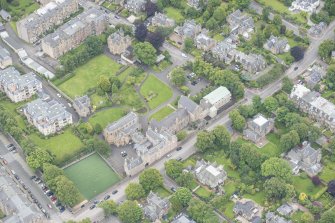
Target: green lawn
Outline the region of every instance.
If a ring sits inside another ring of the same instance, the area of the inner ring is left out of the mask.
[[[95,124],[99,124],[104,128],[110,123],[111,123],[119,119],[125,115],[125,111],[123,108],[119,108],[113,108],[102,110],[94,114],[94,115],[90,117],[89,122],[94,126]]]
[[[173,94],[172,91],[169,86],[162,82],[156,77],[152,75],[150,75],[146,80],[142,86],[140,90],[141,94],[145,97],[148,102],[150,108],[153,109],[155,108],[166,101],[171,98]]]
[[[258,148],[260,152],[268,157],[275,157],[279,156],[282,152],[279,146],[280,145],[279,141],[280,141],[279,137],[275,134],[273,133],[269,133],[266,137],[268,141],[268,143],[263,147],[262,148]]]
[[[41,138],[36,134],[32,134],[28,137],[39,147],[45,149],[49,151],[53,154],[55,155],[55,159],[56,163],[61,163],[65,161],[78,153],[84,146],[84,145],[80,140],[80,139],[73,134],[71,130],[72,129],[67,128],[63,133],[59,135],[53,136],[47,139],[43,139]]]
[[[334,179],[335,173],[334,175],[335,171],[335,163],[331,161],[326,161],[324,164],[323,170],[322,171],[320,175],[320,178],[326,182],[327,183],[332,180]]]
[[[146,112],[146,108],[145,110],[144,105],[143,99],[140,96],[136,91],[134,87],[128,84],[124,84],[118,92],[116,97],[119,98],[118,103],[118,104],[123,105],[129,106],[130,108],[131,109],[136,111],[144,109],[142,113]]]
[[[261,205],[265,205],[264,204],[266,200],[266,196],[264,191],[260,191],[254,194],[244,194],[243,197],[250,199]]]
[[[213,193],[207,189],[201,186],[195,191],[195,195],[196,194],[201,198],[205,200],[207,200],[211,197]]]
[[[91,199],[99,194],[103,192],[110,187],[115,184],[120,180],[119,176],[110,168],[98,154],[94,154],[64,169],[66,175],[69,179],[73,181],[76,186],[86,199]]]
[[[97,109],[101,107],[105,107],[109,103],[109,99],[105,96],[101,96],[96,93],[95,93],[90,96],[92,107],[93,105],[94,109]]]
[[[14,117],[18,124],[18,127],[25,129],[26,127],[24,116],[18,114],[16,110],[21,106],[22,106],[28,102],[12,103],[11,101],[7,100],[1,100],[0,103],[0,105],[4,107],[7,111],[12,113],[15,114]]]
[[[234,219],[234,214],[233,210],[235,203],[233,201],[229,201],[224,207],[225,211],[224,209],[224,213],[228,218],[233,219]]]
[[[60,85],[59,84],[59,88],[72,98],[76,96],[84,95],[89,89],[97,86],[100,76],[105,76],[110,77],[115,75],[117,71],[121,68],[121,65],[117,63],[105,55],[101,55],[92,59],[87,63],[85,65],[81,66],[74,71],[75,75],[71,78]]]
[[[155,113],[151,116],[150,115],[150,119],[157,119],[155,120],[160,121],[170,114],[174,112],[175,110],[168,106],[167,106],[165,107],[164,107]]]
[[[310,196],[312,196],[322,189],[322,188],[320,185],[319,187],[314,185],[309,177],[304,173],[303,173],[299,176],[294,176],[293,179],[293,185],[298,193],[305,193]]]
[[[19,4],[16,6],[12,5],[14,4],[9,4],[9,11],[11,14],[12,18],[20,19],[21,18],[29,14],[30,14],[39,8],[39,6],[36,1],[32,0],[17,0],[19,1],[15,1]]]
[[[122,82],[127,78],[129,74],[135,71],[136,69],[136,68],[132,66],[130,67],[129,67],[120,74],[118,75],[118,79]]]
[[[118,5],[110,3],[111,2],[105,1],[102,5],[108,9],[112,11],[115,11],[118,7]]]
[[[168,7],[164,9],[166,15],[170,18],[175,20],[177,24],[178,23],[182,23],[185,19],[179,10],[172,7]]]
[[[14,21],[10,21],[10,25],[12,29],[13,29],[16,34],[18,33],[17,30],[16,22]]]
[[[224,186],[225,194],[227,194],[229,196],[233,195],[234,192],[238,190],[237,189],[238,183],[237,183],[234,181],[232,181],[228,179],[229,180],[225,181]]]
[[[156,189],[155,192],[156,193],[162,198],[169,197],[171,194],[167,189],[163,187],[160,187]]]

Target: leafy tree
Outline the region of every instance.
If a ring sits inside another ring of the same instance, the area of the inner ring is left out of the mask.
[[[181,68],[177,68],[173,70],[170,75],[172,83],[177,86],[180,87],[184,85],[186,81],[185,74],[184,70]]]
[[[241,115],[240,114],[238,110],[235,109],[229,113],[229,118],[231,119],[233,128],[236,130],[241,132],[244,128],[246,124],[246,122],[245,118]]]
[[[291,131],[281,136],[280,141],[281,146],[283,150],[283,152],[286,152],[291,149],[295,146],[300,142],[300,139],[298,134],[295,130],[291,130]]]
[[[318,177],[320,176],[313,176],[311,179],[314,185],[318,186],[322,184],[320,183],[322,183],[320,178]]]
[[[257,113],[261,111],[263,107],[263,106],[260,96],[257,95],[253,97],[252,100],[253,107],[255,111],[255,113]]]
[[[194,43],[193,39],[187,37],[184,41],[184,51],[188,53],[192,53],[190,52],[192,51],[194,47]]]
[[[137,25],[135,31],[135,38],[140,41],[142,42],[145,41],[146,37],[148,32],[147,27],[144,23],[141,23]]]
[[[242,144],[239,150],[239,156],[240,164],[243,163],[245,164],[253,170],[258,172],[260,170],[261,164],[262,164],[264,160],[264,156],[255,148],[250,145],[252,144],[247,143],[243,143],[245,144]]]
[[[282,90],[289,94],[292,90],[293,86],[293,83],[291,79],[290,79],[286,76],[285,76],[282,81]]]
[[[117,210],[118,216],[123,223],[136,223],[141,222],[141,221],[143,217],[143,212],[136,201],[129,201],[127,200],[124,202],[119,206]]]
[[[177,136],[178,141],[180,141],[184,140],[187,136],[187,132],[183,130],[178,132],[177,132],[176,136]]]
[[[171,159],[164,163],[166,174],[173,179],[175,179],[179,177],[182,173],[183,169],[183,167],[182,163],[174,159]]]
[[[265,40],[264,36],[262,32],[257,32],[255,36],[252,39],[253,44],[257,47],[259,48],[263,47]]]
[[[94,131],[96,134],[100,134],[103,130],[102,126],[98,123],[96,123],[94,127]]]
[[[278,27],[281,27],[282,25],[282,20],[280,15],[275,15],[272,22],[274,22],[272,23]]]
[[[163,44],[165,40],[165,38],[163,34],[157,31],[153,32],[149,32],[147,35],[147,41],[152,44],[152,45],[156,50],[160,50],[159,49]]]
[[[36,150],[35,150],[29,154],[26,158],[26,160],[29,166],[34,169],[38,169],[42,167],[44,163],[50,163],[53,159],[49,153],[49,152],[40,148],[36,148]]]
[[[329,182],[328,185],[327,192],[331,194],[331,195],[335,197],[335,180],[333,180]]]
[[[139,182],[142,186],[146,193],[148,193],[152,190],[154,190],[158,188],[159,187],[163,186],[163,178],[159,171],[157,169],[149,168],[142,172],[139,177]]]
[[[140,61],[147,65],[153,65],[156,61],[157,57],[156,53],[156,49],[148,42],[146,42],[140,43],[142,42],[135,44],[134,50],[135,54]]]
[[[125,190],[125,194],[126,192],[127,199],[132,200],[137,200],[142,198],[145,197],[145,192],[141,184],[135,183],[129,183],[126,189]]]
[[[218,223],[219,221],[218,217],[214,214],[213,209],[210,205],[198,199],[193,198],[189,203],[189,208],[188,206],[187,211],[192,219],[193,219],[197,222],[202,223]]]
[[[329,63],[331,58],[331,54],[334,49],[335,51],[335,41],[330,40],[326,40],[320,44],[319,48],[318,53],[322,60],[323,60]]]
[[[262,17],[265,22],[268,22],[269,21],[269,17],[271,9],[270,7],[264,7],[262,11]]]
[[[256,113],[254,108],[253,105],[240,105],[238,108],[239,113],[245,118],[249,118],[253,117]]]
[[[214,148],[214,134],[209,133],[211,132],[204,131],[200,131],[197,135],[196,147],[197,147],[200,152],[205,152],[207,150]]]
[[[99,207],[103,209],[104,211],[105,216],[107,216],[107,217],[112,215],[116,215],[117,213],[117,204],[112,200],[105,200],[107,201],[102,201],[99,205]]]
[[[57,177],[63,175],[64,175],[64,171],[58,167],[54,165],[48,163],[44,163],[43,166],[43,178],[47,184],[52,181]]]
[[[235,0],[235,4],[236,3],[238,8],[240,9],[244,9],[248,8],[250,4],[250,0]]]
[[[218,148],[222,149],[222,148],[227,150],[228,149],[230,144],[231,136],[227,129],[224,127],[226,126],[218,125],[211,131],[211,134],[214,134],[214,145]]]
[[[100,76],[99,79],[98,85],[101,90],[108,93],[111,92],[112,88],[112,86],[109,80],[106,76]]]
[[[289,182],[292,180],[292,176],[291,169],[287,161],[280,158],[275,157],[271,157],[262,164],[261,168],[261,172],[262,176],[267,177],[277,177],[284,180],[285,182]]]
[[[289,199],[293,197],[294,195],[294,188],[292,185],[288,184],[285,183],[282,179],[275,177],[274,177],[265,181],[264,186],[264,190],[268,200],[276,200]]]
[[[265,109],[266,109],[267,112],[272,113],[270,112],[275,112],[278,107],[278,103],[277,99],[271,96],[270,96],[265,99],[263,104]]]
[[[329,89],[333,89],[334,91],[335,87],[335,65],[330,65],[328,68],[325,79],[325,82]]]
[[[79,203],[80,200],[82,196],[79,191],[76,187],[73,182],[69,180],[66,176],[62,175],[55,178],[56,186],[55,193],[60,201],[62,201],[64,204],[69,206],[72,207]]]
[[[318,223],[335,223],[335,214],[334,210],[330,209],[328,211],[324,212],[321,216],[320,221],[319,219]]]
[[[303,223],[313,223],[314,221],[314,216],[310,213],[308,212],[304,212],[300,217],[300,222]]]
[[[295,60],[297,62],[303,59],[304,57],[304,50],[303,48],[299,46],[294,46],[296,47],[292,47],[290,50],[290,53],[291,55]]]
[[[190,189],[195,189],[190,187],[193,187],[191,186],[194,181],[194,177],[193,177],[192,173],[182,173],[176,180],[176,182],[179,186],[184,187],[186,187]]]
[[[149,0],[150,1],[147,1],[145,5],[145,10],[148,18],[149,17],[150,17],[154,15],[156,11],[157,13],[158,9],[158,8],[156,4]]]
[[[175,196],[178,201],[182,207],[187,207],[189,202],[190,201],[192,197],[192,193],[191,192],[188,188],[182,187],[181,187],[177,189],[173,196]]]

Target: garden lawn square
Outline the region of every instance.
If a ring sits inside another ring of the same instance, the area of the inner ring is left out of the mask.
[[[104,128],[110,123],[111,123],[119,119],[125,115],[125,112],[123,108],[109,108],[111,109],[102,110],[98,112],[97,112],[92,116],[90,117],[89,121],[92,125],[93,126],[97,124],[99,124]]]
[[[141,93],[147,100],[150,108],[153,109],[157,107],[172,97],[173,94],[169,86],[159,80],[159,79],[152,75],[150,75],[145,81],[142,86],[140,91]]]
[[[121,65],[111,59],[105,55],[101,55],[92,59],[87,63],[81,66],[74,71],[74,76],[60,85],[58,86],[62,91],[72,98],[83,95],[91,88],[97,87],[100,76],[106,76],[108,77],[115,76],[117,71],[121,68]]]
[[[98,154],[94,154],[64,169],[65,174],[69,179],[73,181],[76,186],[86,199],[91,199],[103,192],[113,185],[117,183],[120,179],[118,175],[112,170]]]
[[[41,148],[49,151],[55,156],[55,160],[57,164],[59,164],[71,158],[80,152],[84,145],[77,136],[75,136],[72,132],[70,128],[68,128],[62,133],[58,135],[52,136],[46,139],[43,139],[38,136],[40,135],[34,134],[36,133],[30,135],[29,137],[37,146]]]
[[[152,115],[151,115],[150,119],[157,119],[155,120],[160,121],[170,114],[174,112],[175,110],[168,106],[164,107]]]

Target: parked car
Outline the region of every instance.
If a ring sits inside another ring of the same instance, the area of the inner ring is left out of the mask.
[[[175,187],[172,187],[170,188],[172,192],[175,192],[176,191]]]
[[[104,200],[108,200],[110,197],[110,195],[106,195],[104,198]]]
[[[18,175],[14,174],[15,179],[18,180],[20,179]]]
[[[55,194],[51,191],[49,191],[49,192],[45,194],[49,197],[50,197],[54,195]]]
[[[95,200],[93,203],[96,205],[97,204],[101,201],[97,200]]]
[[[49,204],[47,204],[48,208],[52,209],[52,206]]]
[[[176,151],[177,150],[178,151],[182,150],[182,147],[177,147]]]
[[[167,154],[166,157],[169,158],[173,155],[171,154]]]
[[[5,147],[10,148],[14,146],[15,145],[11,144],[9,144]]]
[[[90,210],[94,209],[96,206],[94,203],[91,207],[90,205]]]
[[[3,164],[7,165],[8,163],[6,159],[4,159],[2,160]]]
[[[64,206],[60,206],[59,209],[59,210],[61,213],[65,211],[65,207]]]
[[[178,161],[182,161],[182,157],[180,157],[176,160]]]
[[[51,197],[51,201],[55,202],[57,199],[57,197],[53,196]]]
[[[32,180],[33,180],[37,177],[34,175],[29,178]]]
[[[113,195],[119,192],[117,191],[119,190],[114,190],[112,193]]]

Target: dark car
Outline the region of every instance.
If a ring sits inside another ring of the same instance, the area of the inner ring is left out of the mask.
[[[13,144],[9,144],[8,143],[7,148],[10,148],[14,146]]]
[[[182,147],[177,147],[176,151],[177,150],[178,151],[182,150]]]
[[[16,180],[19,180],[20,179],[18,175],[15,174],[14,176]]]
[[[176,160],[178,161],[182,161],[182,157],[180,157]]]
[[[65,207],[64,206],[60,206],[59,209],[59,210],[61,213],[65,211]]]
[[[104,200],[108,200],[110,197],[110,195],[106,195],[104,198]]]
[[[176,192],[176,189],[173,187],[169,188],[172,190],[170,191]]]
[[[96,205],[97,204],[101,201],[97,200],[95,200],[93,203]]]
[[[117,191],[119,190],[114,190],[112,193],[113,195],[119,192]]]
[[[96,206],[94,203],[91,207],[90,205],[90,210],[94,209]]]
[[[16,150],[16,147],[12,146],[14,147],[10,147],[9,150],[9,151],[13,151]]]
[[[49,197],[50,197],[54,195],[55,194],[51,191],[49,191],[49,192],[45,194]]]
[[[34,175],[29,178],[32,180],[33,180],[37,177]]]
[[[294,71],[296,71],[298,68],[299,67],[294,67]]]

